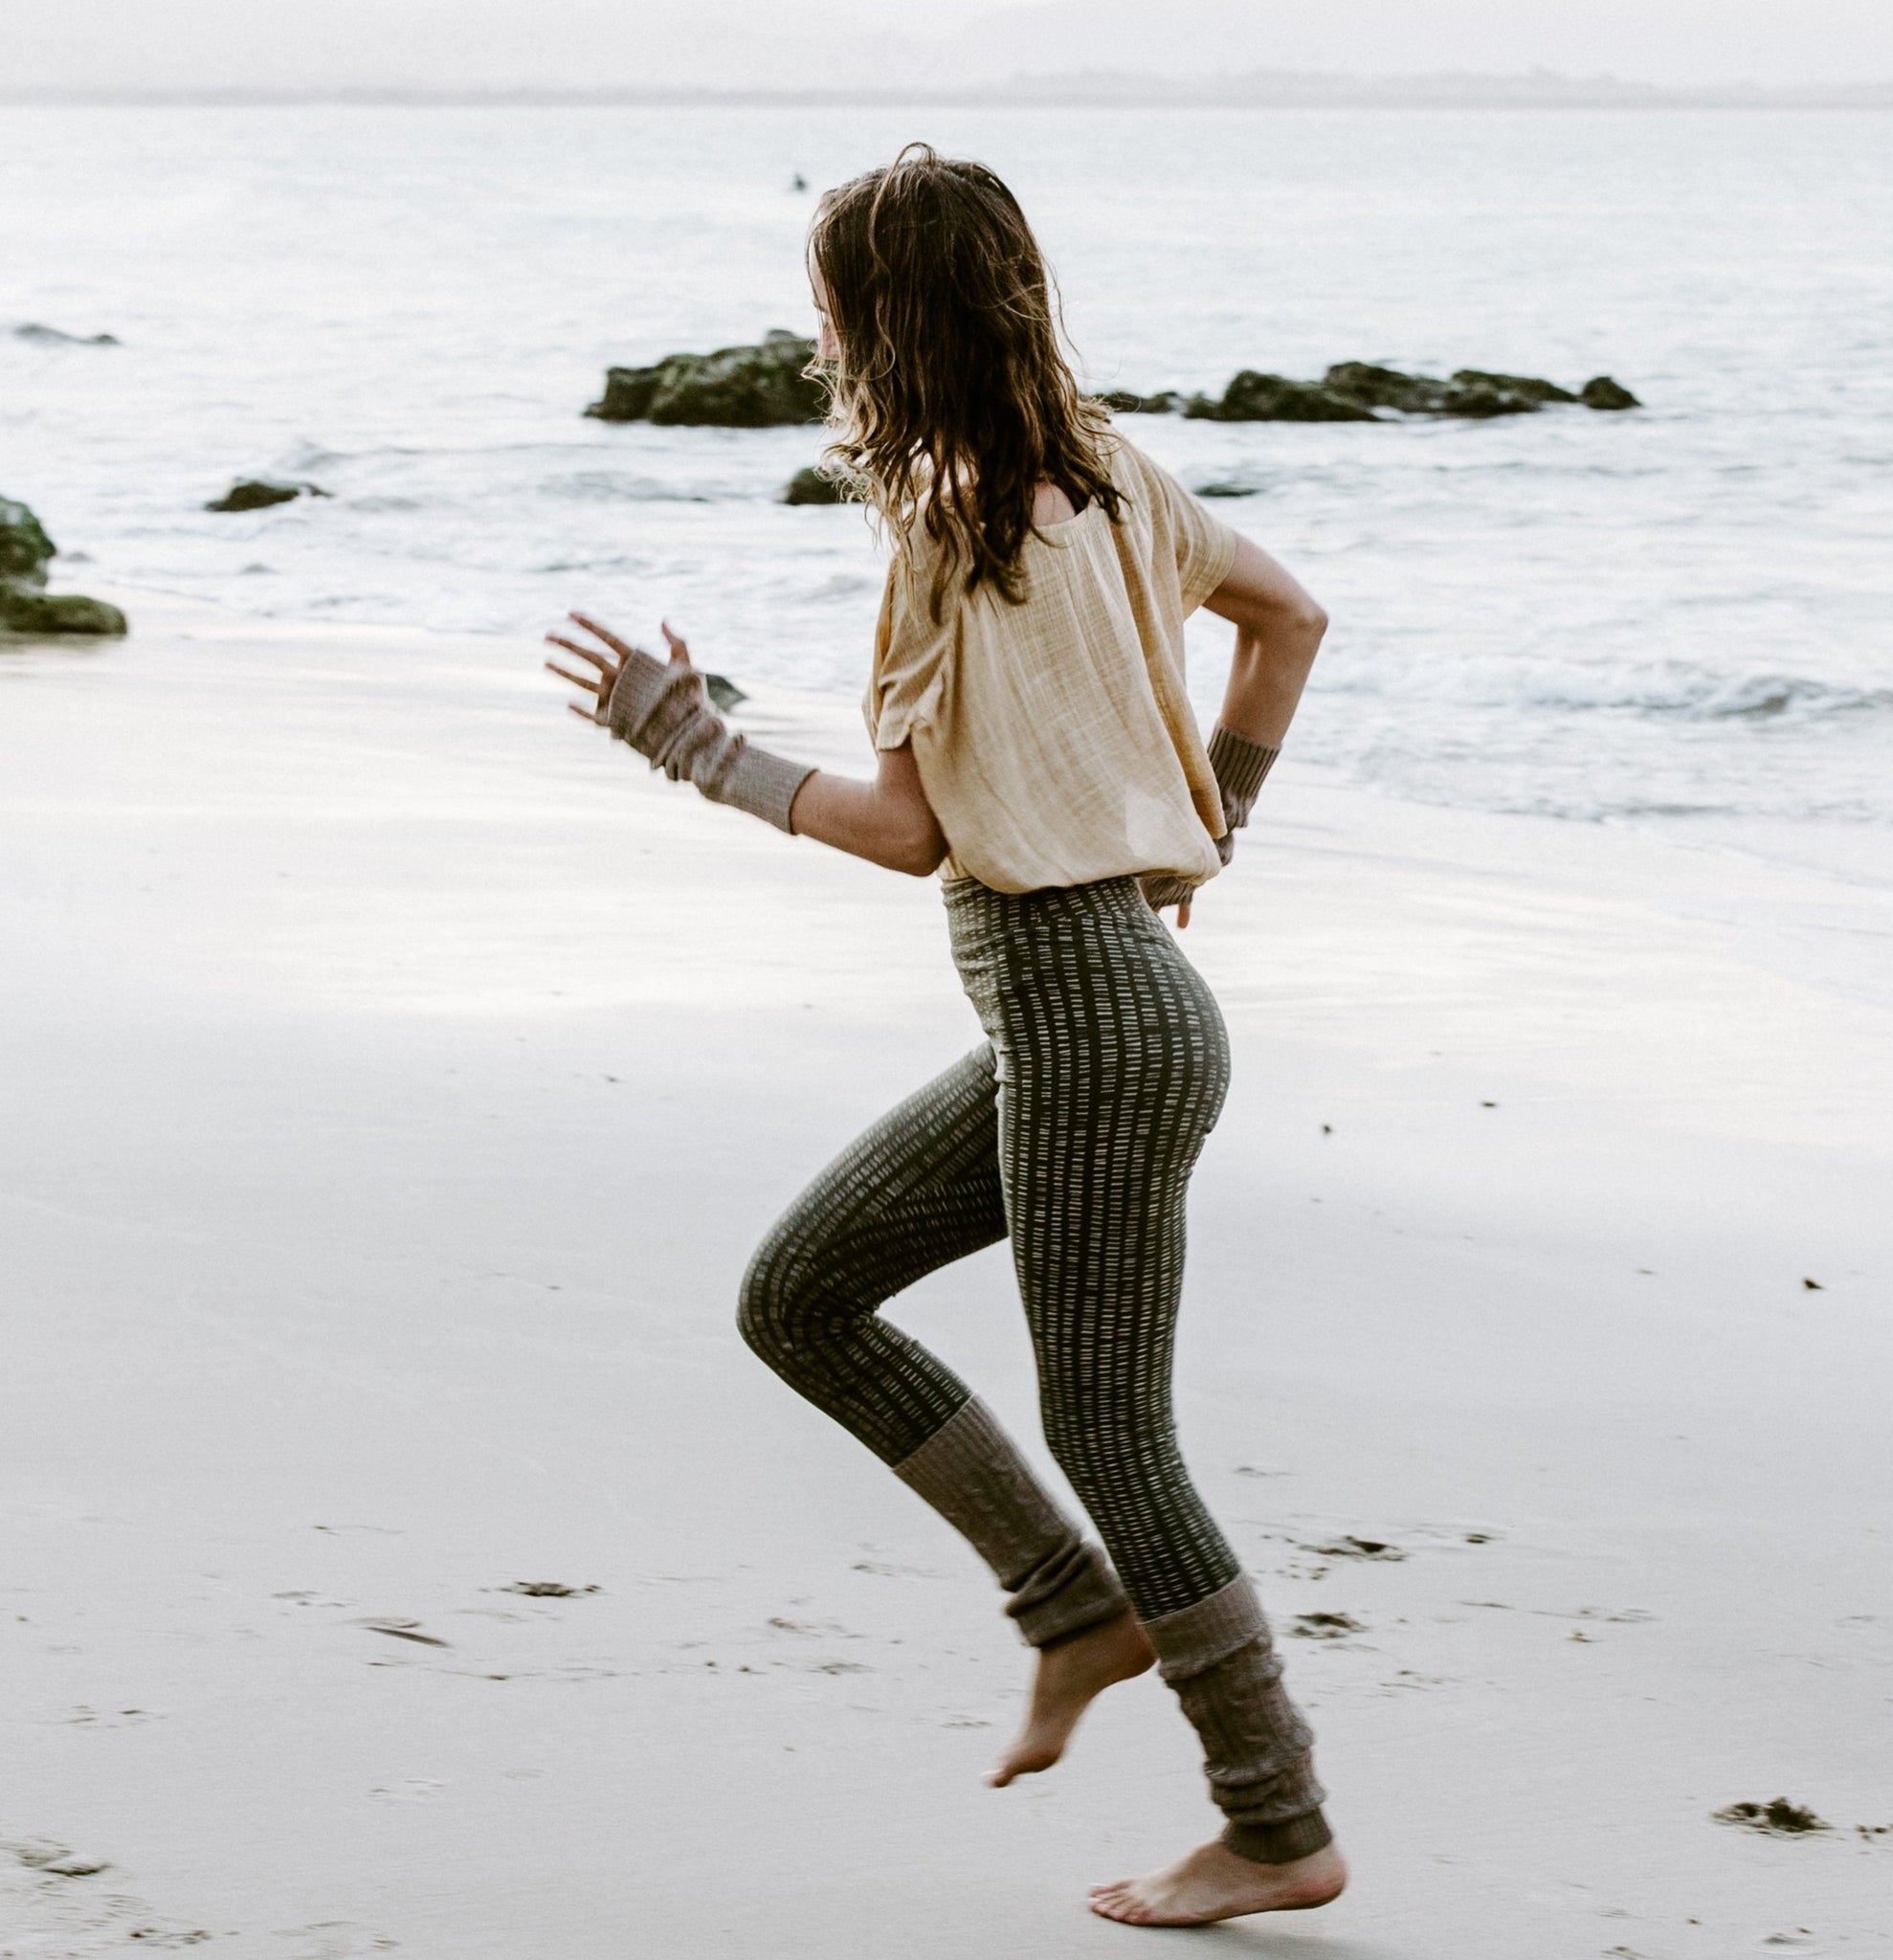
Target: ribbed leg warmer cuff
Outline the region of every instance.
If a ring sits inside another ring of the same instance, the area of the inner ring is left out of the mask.
[[[1195,1605],[1144,1623],[1160,1658],[1160,1673],[1170,1683],[1201,1741],[1212,1795],[1227,1819],[1222,1841],[1239,1856],[1266,1864],[1288,1863],[1321,1849],[1332,1837],[1319,1808],[1324,1795],[1312,1771],[1312,1735],[1281,1685],[1281,1667],[1253,1587],[1244,1577]]]
[[[1101,1550],[1087,1544],[1037,1480],[1028,1462],[984,1405],[975,1397],[895,1469],[897,1475],[963,1534],[991,1569],[1011,1599],[1007,1609],[1028,1644],[1042,1648],[1119,1615],[1130,1602]]]

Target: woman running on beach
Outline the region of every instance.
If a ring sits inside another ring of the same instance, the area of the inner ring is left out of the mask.
[[[917,877],[942,871],[952,954],[988,1039],[850,1146],[797,1199],[752,1258],[740,1302],[744,1337],[791,1386],[848,1428],[962,1533],[994,1571],[1036,1662],[1027,1721],[991,1777],[995,1786],[1055,1764],[1093,1697],[1156,1664],[1199,1735],[1223,1833],[1161,1872],[1094,1889],[1093,1910],[1129,1924],[1185,1925],[1327,1903],[1346,1883],[1309,1755],[1254,1587],[1192,1484],[1175,1441],[1170,1385],[1190,1172],[1225,1098],[1228,1044],[1216,1002],[1158,917],[1221,870],[1287,729],[1326,622],[1282,568],[1212,517],[1080,396],[1059,346],[1048,274],[1020,207],[991,170],[916,146],[821,199],[809,245],[835,466],[880,516],[894,545],[865,706],[879,766],[871,784],[812,769],[753,747],[715,714],[680,638],[661,661],[574,613],[594,645],[548,635],[590,671],[556,671],[597,700],[579,708],[670,775],[788,830]],[[1103,1542],[1088,1545],[973,1391],[880,1310],[927,1272],[1009,1238],[1036,1356],[1046,1441]],[[1183,619],[1204,604],[1238,629],[1222,717],[1205,746],[1183,691]]]

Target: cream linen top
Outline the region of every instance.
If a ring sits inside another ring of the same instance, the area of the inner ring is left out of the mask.
[[[1026,539],[1023,560],[1027,597],[1015,606],[984,584],[972,596],[950,580],[936,626],[928,603],[938,548],[921,534],[916,551],[897,550],[887,577],[864,713],[877,750],[911,744],[926,796],[950,845],[943,876],[969,876],[999,891],[1013,893],[1159,871],[1206,881],[1220,869],[1214,839],[1222,831],[1221,799],[1185,691],[1183,622],[1229,575],[1236,536],[1128,441],[1110,435],[1104,456],[1124,501],[1117,524],[1098,503]]]

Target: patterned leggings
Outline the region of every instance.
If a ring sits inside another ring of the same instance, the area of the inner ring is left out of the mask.
[[[1130,880],[1007,896],[967,879],[946,887],[953,956],[990,1039],[872,1126],[805,1190],[758,1251],[744,1288],[741,1327],[749,1343],[788,1382],[895,1466],[909,1459],[969,1404],[973,1392],[931,1352],[880,1316],[881,1303],[933,1270],[1009,1236],[1036,1362],[1045,1440],[1095,1525],[1141,1618],[1147,1620],[1192,1606],[1232,1583],[1241,1567],[1191,1484],[1175,1441],[1170,1391],[1174,1331],[1183,1277],[1186,1183],[1224,1099],[1228,1076],[1226,1034],[1214,1000]]]
[[[1281,1662],[1252,1586],[1192,1485],[1176,1445],[1170,1390],[1189,1175],[1220,1109],[1229,1078],[1225,1029],[1213,997],[1128,878],[1009,896],[966,880],[946,888],[953,956],[990,1040],[874,1125],[809,1186],[757,1251],[744,1284],[741,1324],[748,1343],[799,1392],[846,1426],[969,1538],[1013,1598],[1008,1609],[1033,1645],[1051,1644],[1134,1608],[1200,1741],[1227,1847],[1265,1865],[1302,1860],[1329,1842],[1306,1728],[1281,1685]],[[959,1377],[880,1314],[882,1303],[940,1266],[1008,1236],[1035,1348],[1045,1438],[1103,1540],[1116,1572],[1085,1545],[1016,1448]]]

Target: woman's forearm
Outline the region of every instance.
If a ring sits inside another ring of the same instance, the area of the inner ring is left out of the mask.
[[[1221,714],[1222,724],[1234,733],[1263,747],[1279,748],[1288,730],[1328,622],[1325,612],[1284,568],[1250,541],[1242,539],[1227,579],[1206,602],[1209,609],[1236,624],[1237,638]]]
[[[1311,619],[1271,621],[1260,629],[1240,625],[1220,716],[1222,723],[1234,732],[1259,746],[1279,749],[1287,734],[1321,643],[1325,621],[1317,611]]]
[[[870,783],[819,770],[808,778],[795,796],[791,815],[792,831],[889,869],[924,877],[935,872],[947,854],[947,842],[924,796],[910,748],[881,752],[878,778]]]

